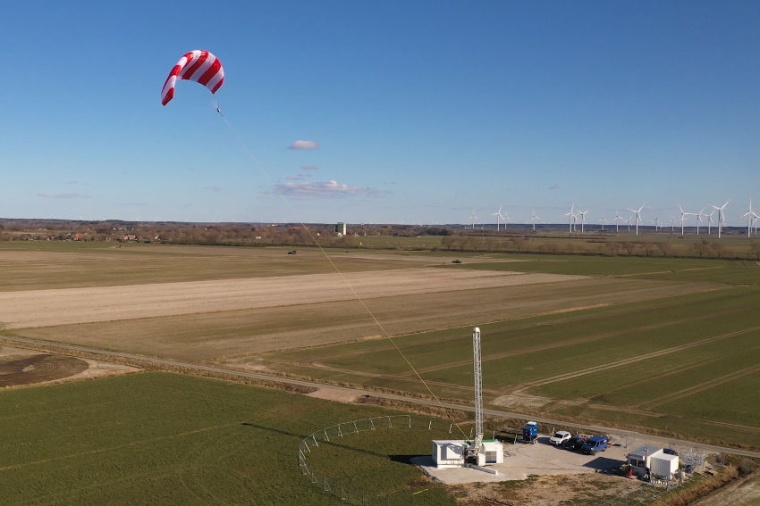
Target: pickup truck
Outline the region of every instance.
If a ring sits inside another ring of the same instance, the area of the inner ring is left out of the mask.
[[[599,452],[605,451],[608,445],[608,441],[607,437],[598,435],[594,435],[586,440],[582,446],[581,449],[583,453],[593,455]]]

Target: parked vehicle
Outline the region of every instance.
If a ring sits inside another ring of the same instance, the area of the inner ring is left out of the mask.
[[[563,445],[566,450],[575,451],[581,451],[582,447],[585,442],[584,438],[577,436],[569,438]]]
[[[549,443],[558,447],[564,445],[564,443],[568,441],[572,436],[570,432],[566,431],[557,431],[549,438]]]
[[[604,436],[596,435],[587,439],[582,446],[583,453],[593,455],[599,452],[605,451],[608,445],[608,439]]]

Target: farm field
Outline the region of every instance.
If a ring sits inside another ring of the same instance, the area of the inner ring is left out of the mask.
[[[142,373],[126,376],[8,391],[0,394],[0,432],[3,436],[3,450],[0,454],[0,487],[3,505],[129,505],[133,504],[192,505],[229,504],[328,505],[342,502],[335,495],[327,494],[300,473],[296,453],[303,436],[339,421],[392,414],[375,407],[340,404],[253,387],[167,373]],[[455,504],[445,487],[428,480],[417,467],[388,458],[388,453],[399,455],[423,454],[429,451],[430,438],[441,432],[400,428],[349,437],[325,448],[325,456],[315,450],[313,466],[330,472],[333,479],[345,479],[355,491],[364,491],[368,498],[391,496],[394,504],[412,504],[412,493],[414,504]],[[339,454],[342,466],[329,465],[329,457]]]
[[[258,370],[468,402],[472,394],[471,327],[479,324],[483,332],[483,364],[486,404],[502,409],[624,427],[754,449],[760,448],[760,411],[749,399],[758,388],[760,317],[755,309],[760,301],[760,268],[753,262],[710,260],[484,254],[453,257],[440,253],[388,253],[303,250],[289,257],[283,249],[142,245],[117,248],[88,246],[78,249],[0,250],[0,320],[9,334],[202,363],[214,363],[247,370]],[[79,272],[55,277],[54,288],[45,285],[52,272]]]

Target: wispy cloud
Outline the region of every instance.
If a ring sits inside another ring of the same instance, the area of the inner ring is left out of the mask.
[[[553,183],[553,184],[549,186],[549,190],[558,190],[560,187],[558,183]]]
[[[311,178],[311,174],[304,173],[300,173],[295,175],[287,176],[286,179],[292,181],[297,181],[306,179]]]
[[[37,193],[37,197],[49,199],[87,199],[91,198],[89,195],[71,192],[71,193],[48,194],[46,193]]]
[[[309,140],[295,140],[289,147],[289,149],[296,150],[315,150],[319,148],[317,142]]]
[[[335,181],[326,181],[324,182],[287,182],[283,184],[276,185],[274,191],[278,194],[298,197],[311,198],[322,198],[343,197],[355,195],[376,196],[385,193],[371,188],[355,187]]]
[[[307,171],[311,171],[318,170],[318,166],[314,165],[305,165],[301,166],[301,169]]]

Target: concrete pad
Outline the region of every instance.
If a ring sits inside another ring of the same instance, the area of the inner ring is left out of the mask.
[[[466,468],[436,468],[431,456],[422,456],[412,459],[412,463],[421,467],[423,471],[437,481],[448,484],[458,484],[478,482],[494,482],[527,479],[529,475],[560,475],[594,473],[619,468],[625,461],[626,448],[611,445],[606,451],[596,455],[585,455],[552,446],[548,442],[547,436],[535,444],[505,444],[505,454],[504,463],[487,467],[498,471],[495,475],[474,469]]]

